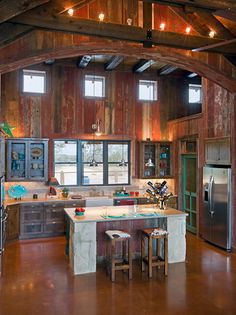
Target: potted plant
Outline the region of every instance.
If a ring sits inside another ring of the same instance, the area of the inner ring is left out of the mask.
[[[69,193],[69,189],[66,187],[64,187],[61,192],[62,193],[62,197],[64,198],[68,198]]]

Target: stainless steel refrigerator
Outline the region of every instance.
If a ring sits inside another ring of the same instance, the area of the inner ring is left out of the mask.
[[[201,228],[202,226],[201,236],[206,240],[214,244],[227,250],[231,250],[231,168],[223,168],[217,167],[207,166],[203,168],[203,212],[201,216]]]

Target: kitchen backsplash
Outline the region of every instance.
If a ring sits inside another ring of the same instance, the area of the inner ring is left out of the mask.
[[[153,183],[157,182],[161,182],[164,180],[160,179],[156,180],[157,179],[140,180],[142,179],[132,179],[132,185],[128,185],[106,186],[91,186],[83,187],[79,186],[73,187],[69,187],[69,194],[80,194],[83,196],[112,196],[115,191],[120,189],[125,186],[127,192],[134,191],[138,191],[140,195],[143,195],[148,187],[147,184],[148,181],[152,181]],[[5,198],[7,199],[10,198],[7,193],[8,189],[13,185],[22,185],[28,190],[27,194],[24,198],[32,198],[33,194],[38,194],[38,197],[41,198],[45,197],[49,191],[49,187],[45,183],[39,182],[6,182],[5,185],[6,194]],[[174,179],[165,179],[169,188],[169,192],[175,193]],[[58,194],[60,193],[62,188],[56,187]]]

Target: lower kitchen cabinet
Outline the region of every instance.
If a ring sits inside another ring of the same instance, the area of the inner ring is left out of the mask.
[[[10,205],[12,206],[7,206],[7,212],[8,218],[7,216],[6,233],[6,241],[15,240],[19,238],[19,205]]]
[[[20,233],[18,233],[20,239],[25,239],[45,237],[64,235],[66,227],[65,226],[65,219],[64,208],[75,207],[85,207],[85,200],[79,200],[77,201],[62,201],[39,203],[24,204],[20,204],[20,222]]]

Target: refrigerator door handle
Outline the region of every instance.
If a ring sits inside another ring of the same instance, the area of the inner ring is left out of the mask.
[[[214,177],[212,176],[210,176],[209,187],[209,211],[211,215],[212,218],[214,213],[213,208],[213,193],[212,188],[213,190]]]

